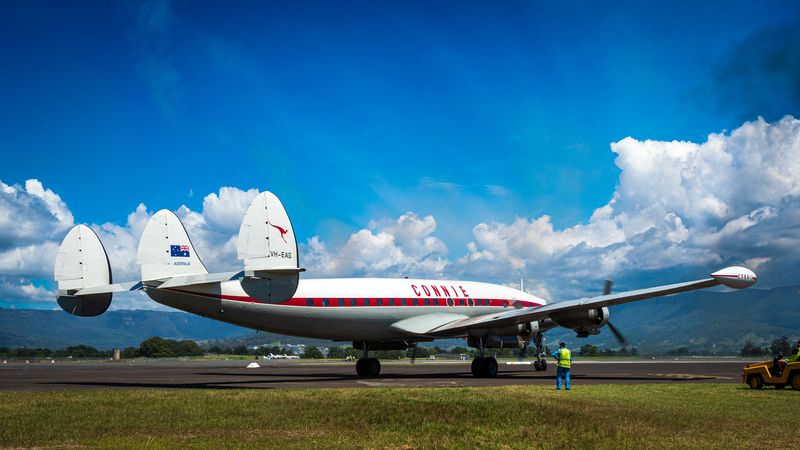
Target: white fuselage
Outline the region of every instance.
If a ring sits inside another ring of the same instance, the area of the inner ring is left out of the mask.
[[[385,341],[411,338],[408,334],[391,327],[398,321],[417,316],[432,314],[456,314],[470,317],[515,308],[530,307],[546,304],[545,300],[513,288],[485,283],[460,281],[409,279],[301,279],[296,292],[290,300],[272,303],[260,302],[246,295],[238,280],[172,289],[145,288],[148,295],[161,304],[207,317],[259,330],[291,335],[342,341]]]

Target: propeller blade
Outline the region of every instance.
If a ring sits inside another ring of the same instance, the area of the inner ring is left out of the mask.
[[[620,344],[624,347],[628,345],[628,341],[627,340],[624,336],[619,330],[619,329],[610,322],[606,322],[608,323],[606,324],[612,332]]]
[[[528,348],[528,344],[526,341],[526,345],[523,347],[521,349],[518,356],[518,360],[521,361],[525,358],[527,357]]]
[[[607,295],[611,294],[612,290],[613,283],[611,279],[606,279],[605,282],[603,291],[603,295]]]

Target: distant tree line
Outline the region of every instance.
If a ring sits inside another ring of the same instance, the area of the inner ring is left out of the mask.
[[[227,355],[241,355],[264,356],[271,354],[279,355],[284,354],[292,354],[292,351],[288,348],[282,347],[277,345],[273,346],[260,346],[256,348],[249,348],[242,344],[234,346],[224,346],[217,344],[207,347],[207,352],[212,354]]]
[[[192,340],[183,340],[179,341],[170,339],[166,339],[155,336],[147,339],[141,342],[138,348],[134,347],[128,347],[121,351],[122,358],[149,357],[154,358],[165,357],[201,356],[205,354],[205,350]]]
[[[229,347],[214,345],[205,349],[192,340],[175,340],[158,337],[151,337],[141,342],[138,347],[127,347],[121,351],[121,358],[149,357],[153,358],[168,357],[201,356],[206,353],[219,354],[265,356],[271,354],[293,354],[290,349],[277,345],[248,348],[244,345]],[[89,345],[76,345],[57,350],[46,348],[16,348],[0,347],[0,358],[111,358],[112,350],[99,350]],[[476,356],[477,350],[459,346],[444,349],[438,346],[432,347],[419,347],[402,350],[371,351],[369,355],[381,359],[428,358],[432,355],[464,355],[470,358]],[[789,354],[792,350],[792,344],[785,335],[772,340],[771,345],[762,347],[749,340],[745,342],[740,351],[741,357],[757,357]],[[326,355],[318,346],[306,346],[302,358],[313,359],[328,358],[335,359],[358,358],[362,356],[362,351],[349,346],[331,346]],[[580,347],[577,354],[584,357],[607,356],[639,356],[637,348],[601,349],[594,345],[588,344]],[[692,351],[686,345],[668,350],[666,354],[670,356],[692,356],[709,354],[702,351]],[[487,354],[498,357],[520,357],[522,352],[518,349],[487,349]],[[522,356],[534,357],[534,351],[529,347]]]
[[[639,354],[638,350],[634,347],[630,349],[623,347],[619,349],[613,349],[607,348],[600,350],[597,346],[588,344],[580,347],[579,352],[580,356],[592,357],[603,356],[621,357],[638,356]]]
[[[152,337],[143,341],[139,347],[128,347],[121,351],[121,358],[150,357],[201,356],[206,352],[192,340],[183,340],[179,341],[157,337]],[[0,357],[15,358],[109,358],[113,355],[113,350],[99,350],[91,346],[83,345],[76,345],[57,350],[52,350],[48,348],[20,348],[12,349],[5,347],[0,347]]]
[[[12,349],[5,347],[0,347],[0,356],[14,358],[65,358],[69,357],[80,358],[108,358],[112,356],[112,351],[103,350],[99,350],[93,347],[85,345],[76,345],[57,350],[52,350],[48,348],[20,348]]]
[[[781,337],[775,338],[771,343],[769,347],[759,347],[749,340],[745,342],[740,352],[740,356],[745,357],[787,355],[791,353],[792,347],[787,337],[782,335]]]

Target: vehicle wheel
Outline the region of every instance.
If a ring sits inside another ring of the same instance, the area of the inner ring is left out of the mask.
[[[497,376],[498,370],[498,365],[496,359],[493,357],[487,357],[483,362],[481,369],[482,369],[483,376],[489,378],[493,378]]]
[[[534,368],[537,372],[542,370],[541,363],[539,360],[536,360],[533,364]]]
[[[794,373],[792,379],[791,384],[793,389],[796,390],[800,390],[800,373]]]
[[[753,389],[761,389],[763,386],[763,380],[761,376],[759,375],[755,375],[751,376],[748,383],[750,388]]]

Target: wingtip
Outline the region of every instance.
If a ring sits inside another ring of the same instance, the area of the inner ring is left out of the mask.
[[[747,268],[739,266],[730,266],[717,271],[711,274],[710,276],[718,281],[722,284],[728,287],[739,289],[750,287],[757,282],[757,276],[753,271]]]

